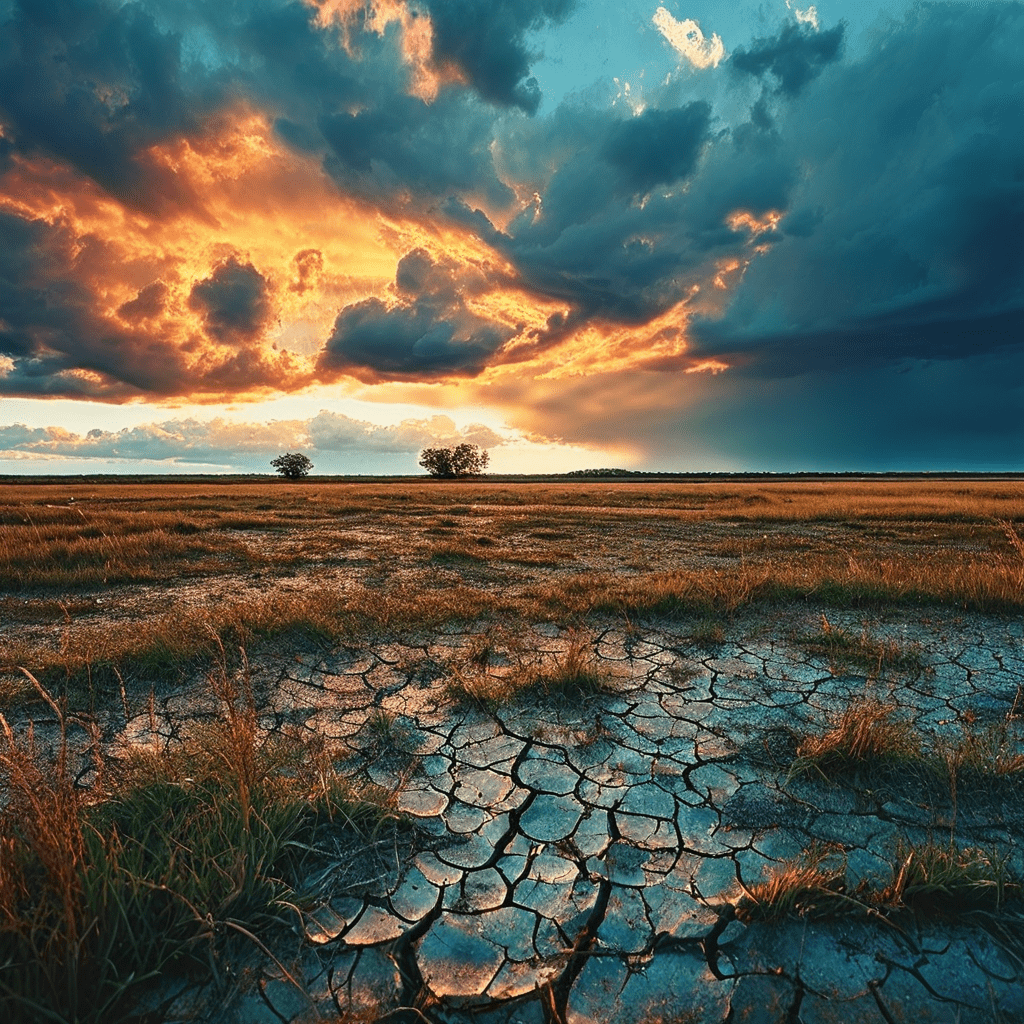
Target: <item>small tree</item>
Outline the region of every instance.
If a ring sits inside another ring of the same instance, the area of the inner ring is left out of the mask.
[[[449,479],[482,474],[488,464],[489,458],[487,451],[480,449],[476,444],[462,443],[452,448],[427,448],[422,451],[419,463],[434,477]]]
[[[290,479],[298,479],[306,476],[313,467],[313,463],[306,455],[299,453],[287,453],[272,460],[270,464],[284,477]]]

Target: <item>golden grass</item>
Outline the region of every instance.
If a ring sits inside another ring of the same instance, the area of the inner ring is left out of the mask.
[[[945,762],[951,774],[957,777],[980,778],[1015,781],[1024,781],[1024,738],[1019,727],[1011,720],[1000,720],[981,727],[972,722],[963,723],[959,737],[939,743],[937,753]]]
[[[182,673],[209,665],[223,648],[277,640],[285,636],[313,644],[416,626],[429,627],[461,619],[468,621],[502,610],[503,602],[486,592],[461,586],[445,591],[398,590],[384,593],[359,586],[350,590],[317,587],[295,594],[272,594],[209,607],[181,608],[165,614],[120,623],[114,631],[105,623],[65,625],[59,644],[44,647],[16,640],[0,643],[0,704],[32,695],[19,669],[26,665],[49,686],[70,687],[77,696],[78,707],[94,688],[107,689],[117,681],[135,679],[175,679]]]
[[[1024,481],[903,480],[787,482],[625,483],[455,483],[413,482],[335,483],[324,481],[290,484],[283,481],[222,483],[211,477],[201,483],[138,483],[130,479],[90,483],[71,480],[59,483],[0,483],[0,526],[62,523],[71,529],[77,522],[85,529],[103,527],[105,514],[189,515],[200,527],[237,522],[247,529],[302,521],[319,522],[369,514],[476,516],[506,509],[544,531],[544,509],[609,509],[627,518],[665,513],[679,521],[702,522],[709,518],[731,521],[842,523],[863,519],[869,525],[913,526],[926,531],[929,524],[1016,522],[1024,521]]]
[[[609,673],[600,667],[590,645],[590,637],[575,632],[570,638],[568,648],[561,654],[556,654],[536,665],[531,666],[523,672],[517,681],[521,691],[526,694],[546,699],[575,700],[605,692],[610,688],[611,680]]]
[[[1024,590],[1017,565],[973,557],[947,557],[925,562],[920,559],[823,557],[786,562],[746,563],[733,569],[681,570],[648,573],[631,577],[599,573],[576,575],[546,588],[543,596],[573,612],[620,612],[670,616],[732,612],[749,605],[812,601],[823,605],[852,608],[941,605],[977,611],[1012,611],[1024,608]]]
[[[874,905],[891,908],[906,907],[922,911],[955,915],[966,910],[998,910],[1008,897],[1020,897],[1021,885],[1009,870],[1006,856],[994,851],[932,842],[916,846],[904,841],[897,845],[894,856],[892,882],[873,897]]]
[[[446,695],[457,704],[468,704],[491,710],[520,701],[563,703],[582,700],[612,690],[613,679],[610,673],[600,667],[592,649],[590,635],[582,631],[570,631],[565,650],[538,658],[532,656],[504,629],[498,643],[489,636],[481,636],[470,647],[461,666],[452,666],[445,688]],[[496,657],[507,656],[513,663],[507,671],[495,671],[491,666]]]
[[[846,901],[846,862],[841,850],[827,846],[813,845],[798,857],[780,864],[761,881],[744,887],[745,893],[737,907],[737,915],[744,923],[759,920],[776,920],[790,915],[811,916],[822,914],[833,914],[840,910],[848,910],[856,905]]]
[[[1019,900],[1022,892],[1021,880],[1010,871],[1007,857],[997,852],[930,841],[915,845],[902,838],[891,853],[891,880],[883,886],[862,881],[857,887],[848,887],[846,857],[841,847],[814,845],[797,857],[778,864],[759,882],[743,887],[745,893],[736,906],[737,917],[744,922],[778,920],[787,916],[832,917],[843,915],[890,915],[907,909],[921,914],[956,917],[973,912],[1000,912],[1008,900]],[[980,923],[991,923],[989,919],[979,918]]]
[[[975,565],[910,586],[905,574],[891,587],[884,571],[880,579],[842,569],[835,574],[805,566],[745,566],[736,571],[678,571],[629,577],[602,573],[561,574],[541,584],[527,583],[515,588],[496,589],[486,583],[449,582],[443,587],[430,583],[381,589],[369,583],[342,588],[320,585],[291,594],[268,588],[262,595],[204,607],[182,607],[157,615],[120,619],[113,630],[107,621],[70,620],[59,628],[60,643],[23,640],[17,631],[0,640],[0,673],[7,674],[0,691],[15,700],[23,690],[16,668],[22,664],[46,676],[51,685],[61,677],[88,684],[116,670],[128,675],[171,676],[213,655],[209,627],[230,645],[299,632],[314,642],[326,642],[366,631],[377,632],[502,617],[507,621],[581,621],[594,614],[615,614],[631,621],[639,617],[696,618],[695,642],[713,643],[721,639],[720,617],[754,604],[816,601],[828,605],[873,607],[942,602],[941,588],[952,605],[992,610],[1013,608],[1020,602],[1016,582]],[[828,640],[828,651],[872,668],[889,667],[907,671],[919,665],[914,652],[859,643],[840,646],[834,633]],[[41,619],[53,622],[53,610],[43,605]]]
[[[788,776],[790,780],[802,774],[814,773],[826,779],[849,774],[865,769],[894,768],[905,770],[926,764],[921,740],[910,722],[897,716],[898,706],[881,702],[870,696],[854,701],[837,716],[824,734],[807,736],[797,747],[797,756],[790,768]]]
[[[926,670],[919,645],[900,644],[893,639],[879,639],[871,636],[866,627],[858,634],[832,624],[822,612],[820,629],[817,633],[800,636],[796,641],[809,652],[826,656],[835,671],[855,667],[864,669],[877,677],[885,670],[908,674],[919,674]]]
[[[124,511],[103,509],[86,512],[78,505],[57,507],[46,505],[21,510],[20,516],[8,507],[0,515],[0,574],[24,589],[35,587],[73,588],[85,585],[163,579],[168,571],[183,575],[201,575],[263,564],[264,559],[246,544],[227,538],[215,529],[218,524],[175,512]]]
[[[297,631],[324,642],[361,630],[400,630],[458,620],[581,622],[594,615],[696,619],[695,642],[715,643],[718,628],[702,638],[700,622],[717,623],[746,606],[796,603],[848,608],[942,605],[987,612],[1024,610],[1024,547],[1017,524],[1024,520],[1024,484],[1014,481],[547,482],[222,482],[205,481],[0,483],[0,675],[0,699],[17,700],[24,692],[17,666],[87,684],[105,674],[173,675],[212,656],[206,623],[230,645]],[[820,641],[837,656],[899,669],[899,651],[876,649],[834,633]],[[168,610],[175,588],[188,581],[199,597]],[[241,592],[223,605],[201,601],[206,587]],[[129,585],[148,583],[146,598]]]

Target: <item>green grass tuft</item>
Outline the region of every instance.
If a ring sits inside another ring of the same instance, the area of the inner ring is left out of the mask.
[[[842,627],[833,626],[822,613],[820,631],[800,637],[796,641],[809,652],[825,656],[836,671],[857,667],[877,676],[886,671],[918,675],[927,669],[919,645],[901,645],[893,640],[880,640],[869,635],[866,628],[858,635]]]
[[[147,983],[168,974],[206,970],[228,955],[232,946],[284,926],[296,907],[316,896],[294,891],[305,861],[315,854],[320,828],[343,829],[358,845],[394,816],[391,795],[357,793],[334,770],[334,755],[322,741],[305,743],[298,736],[265,734],[259,727],[242,654],[242,672],[218,671],[208,678],[222,705],[218,722],[168,750],[134,749],[117,761],[105,761],[95,745],[98,779],[89,791],[76,788],[69,762],[65,707],[29,678],[60,724],[62,738],[53,757],[44,756],[31,735],[20,740],[0,714],[0,776],[7,798],[0,812],[0,992],[10,1024],[48,1021],[83,1024],[128,1020]]]

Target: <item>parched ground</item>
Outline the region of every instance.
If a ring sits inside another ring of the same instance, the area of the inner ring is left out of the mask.
[[[1017,1021],[1024,1018],[1024,629],[1023,485],[1015,481],[644,484],[332,484],[312,480],[302,485],[13,486],[0,496],[7,719],[21,736],[31,720],[41,748],[56,741],[57,718],[16,672],[22,664],[68,705],[77,785],[88,793],[102,758],[115,764],[136,749],[170,751],[223,719],[224,694],[214,677],[240,680],[263,735],[325,743],[353,786],[387,795],[400,825],[357,842],[341,828],[323,840],[288,932],[270,934],[230,985],[217,978],[170,982],[145,997],[170,1020],[259,1021],[333,1019],[525,1022]]]

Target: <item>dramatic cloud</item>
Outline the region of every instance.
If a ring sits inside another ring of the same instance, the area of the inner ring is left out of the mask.
[[[694,169],[707,132],[710,119],[710,108],[706,103],[696,102],[677,109],[666,110],[650,109],[635,117],[615,125],[601,153],[619,172],[632,193],[648,191],[658,185],[668,185],[690,175]]]
[[[808,168],[793,192],[774,247],[750,264],[723,317],[705,319],[692,326],[701,351],[744,363],[751,374],[797,374],[915,360],[957,360],[1010,347],[1019,352],[1024,335],[1024,188],[1021,177],[1024,158],[1021,110],[1013,98],[1020,78],[1016,53],[1024,43],[1024,10],[1017,4],[980,8],[924,6],[856,63],[837,68],[821,87],[808,89],[796,116],[778,116],[770,144]],[[837,119],[835,113],[848,95],[860,98]]]
[[[194,287],[189,305],[200,312],[213,343],[205,346],[190,334],[181,309],[173,324],[161,319],[167,300],[167,288],[161,281],[151,282],[113,310],[106,310],[96,288],[96,274],[118,269],[117,245],[78,231],[68,220],[27,219],[0,209],[0,353],[13,361],[9,370],[0,377],[0,389],[14,394],[95,397],[110,400],[146,395],[169,396],[186,392],[230,393],[272,383],[277,385],[309,376],[287,353],[277,353],[246,344],[258,333],[268,314],[263,278],[252,267],[229,260]]]
[[[515,427],[543,438],[612,444],[611,433],[636,428],[635,449],[664,456],[694,432],[713,432],[729,458],[750,458],[743,433],[756,410],[792,425],[781,445],[796,452],[802,431],[855,422],[900,393],[927,424],[926,398],[950,412],[965,453],[982,437],[1019,435],[990,409],[1022,413],[1019,379],[1024,349],[1024,125],[1020,89],[1024,10],[1022,3],[923,3],[872,24],[820,21],[816,8],[788,6],[752,40],[724,10],[713,34],[661,7],[643,14],[637,41],[662,62],[629,106],[614,103],[609,82],[586,82],[545,104],[539,88],[566,53],[539,69],[555,25],[580,48],[599,19],[587,0],[282,0],[229,4],[149,0],[0,0],[0,394],[106,401],[255,399],[322,386],[381,394],[422,387],[415,400],[491,405]],[[165,450],[192,451],[191,433],[176,426]],[[926,428],[885,413],[892,429],[922,439]],[[668,64],[667,42],[697,75]],[[865,391],[860,405],[841,398],[854,381]]]
[[[481,372],[490,357],[516,332],[470,312],[466,302],[467,293],[486,290],[487,283],[480,274],[451,260],[434,261],[426,250],[417,248],[402,258],[397,269],[395,285],[396,301],[391,307],[375,297],[348,306],[340,312],[319,363],[321,371],[345,370],[362,379],[415,379],[456,374],[469,376]]]
[[[550,299],[566,303],[568,315],[555,317],[552,337],[560,338],[594,320],[633,325],[647,323],[688,297],[690,283],[706,276],[707,247],[719,243],[699,237],[703,227],[686,215],[695,206],[689,189],[677,187],[695,172],[709,138],[711,110],[705,102],[695,101],[671,110],[650,109],[635,117],[624,119],[566,107],[557,113],[549,124],[520,129],[516,144],[532,149],[565,143],[550,139],[566,124],[573,150],[549,178],[536,183],[539,202],[511,222],[504,234],[495,234],[492,244],[507,256],[529,288]],[[712,231],[734,252],[743,242],[716,221]]]
[[[433,33],[433,57],[436,64],[454,64],[485,100],[501,105],[519,107],[532,114],[540,103],[540,93],[535,79],[529,77],[530,66],[536,54],[526,41],[527,32],[538,30],[546,22],[558,22],[565,18],[575,5],[575,0],[424,0],[430,15]]]
[[[304,249],[296,254],[293,261],[296,273],[296,278],[289,286],[290,290],[297,292],[301,294],[315,287],[323,273],[324,265],[323,254],[317,249]]]
[[[2,379],[2,387],[10,392],[32,394],[87,395],[95,393],[109,379],[108,390],[122,396],[167,390],[168,379],[180,375],[180,358],[173,348],[165,352],[148,337],[110,324],[96,310],[96,299],[82,273],[89,261],[108,257],[99,239],[80,240],[66,223],[23,218],[0,209],[0,352],[14,362]]]
[[[135,298],[124,303],[118,308],[117,312],[120,317],[129,321],[147,320],[157,316],[165,309],[168,293],[168,286],[159,280],[140,289]]]
[[[789,96],[795,96],[821,73],[824,68],[840,56],[846,27],[841,23],[829,31],[818,31],[816,19],[801,17],[801,12],[797,12],[797,22],[785,25],[777,37],[757,40],[749,49],[740,47],[733,54],[729,65],[735,72],[760,77],[768,73],[778,81],[777,90]]]
[[[217,267],[209,278],[194,283],[189,296],[189,307],[201,313],[206,331],[220,342],[237,338],[252,338],[262,330],[270,313],[266,279],[249,263],[241,264],[233,255]]]
[[[225,100],[224,86],[195,61],[184,67],[181,36],[173,31],[161,31],[151,10],[139,4],[118,5],[77,0],[51,4],[27,0],[6,6],[8,14],[0,29],[5,41],[0,49],[0,117],[15,152],[30,156],[43,155],[66,164],[95,181],[119,201],[156,217],[178,206],[199,207],[197,193],[171,169],[152,158],[151,147],[171,138],[194,136],[200,132],[205,119]]]

